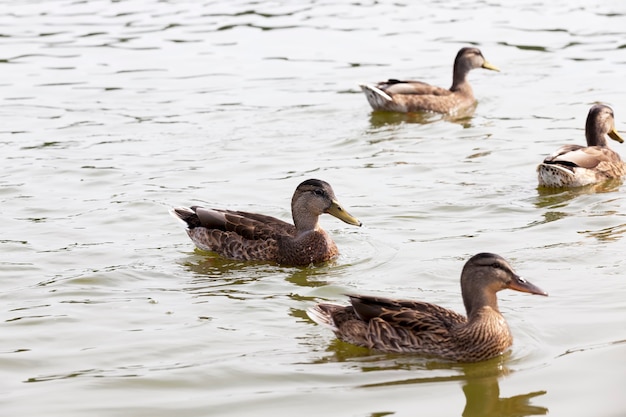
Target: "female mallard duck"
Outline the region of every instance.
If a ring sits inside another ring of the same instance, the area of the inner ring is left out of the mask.
[[[537,168],[539,185],[545,187],[577,187],[597,183],[613,178],[621,178],[626,172],[626,168],[618,153],[607,147],[606,135],[620,143],[624,141],[615,128],[613,111],[609,106],[597,104],[591,107],[586,121],[585,134],[588,146],[576,145],[565,145],[561,147],[543,161]]]
[[[475,68],[483,68],[499,72],[498,68],[487,62],[478,48],[466,47],[459,50],[454,62],[452,86],[448,89],[434,86],[418,81],[402,81],[393,79],[373,85],[365,84],[360,85],[370,104],[374,110],[380,110],[398,112],[408,112],[427,111],[448,114],[454,114],[459,110],[473,105],[476,101],[471,87],[467,79],[468,72]]]
[[[544,291],[517,275],[506,261],[498,255],[487,253],[480,253],[467,260],[461,275],[461,291],[468,318],[453,311],[425,302],[391,299],[358,295],[349,295],[351,305],[318,304],[307,312],[311,319],[320,324],[330,326],[338,338],[353,344],[385,352],[415,353],[464,362],[474,362],[493,358],[503,353],[512,343],[512,337],[505,321],[498,308],[496,293],[507,288],[523,292],[548,296]]]
[[[338,202],[330,185],[322,180],[310,179],[301,183],[296,189],[292,198],[291,207],[294,225],[269,216],[246,212],[204,208],[196,206],[175,208],[170,211],[174,217],[183,221],[188,235],[199,249],[214,252],[231,259],[272,261],[285,265],[305,265],[327,261],[338,255],[338,250],[333,240],[318,224],[318,219],[321,214],[328,213],[351,225],[361,226],[361,222],[344,210]]]

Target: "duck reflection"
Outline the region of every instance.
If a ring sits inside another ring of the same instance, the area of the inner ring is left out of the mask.
[[[621,240],[626,234],[626,224],[620,224],[618,225],[609,227],[598,230],[592,231],[593,230],[580,232],[586,235],[594,238],[601,242],[609,242]]]
[[[248,272],[260,269],[273,269],[278,268],[269,262],[257,261],[241,261],[224,258],[216,254],[209,253],[194,249],[194,252],[185,257],[178,260],[178,263],[184,267],[188,271],[201,278],[223,278],[230,275],[241,275],[242,272]]]
[[[334,276],[337,272],[332,270],[336,269],[342,269],[337,267],[335,261],[332,261],[320,267],[307,267],[293,268],[287,276],[286,281],[299,287],[322,287],[330,284],[326,279],[331,271],[333,271]]]
[[[498,375],[472,377],[471,373],[465,372],[466,379],[462,387],[466,400],[466,404],[462,414],[463,417],[492,417],[545,415],[549,412],[547,408],[530,404],[530,401],[534,398],[545,394],[547,391],[538,391],[502,398],[500,394]]]
[[[548,408],[530,403],[534,399],[547,393],[544,389],[508,397],[500,397],[499,380],[513,372],[506,365],[510,357],[510,353],[487,361],[467,364],[462,363],[444,362],[411,355],[393,354],[379,354],[365,348],[354,346],[339,340],[333,340],[326,351],[332,353],[324,358],[319,358],[315,363],[334,362],[349,362],[354,365],[358,363],[363,372],[398,370],[403,370],[421,374],[421,377],[363,385],[362,387],[378,387],[396,385],[443,383],[457,381],[461,382],[462,390],[465,397],[465,406],[461,413],[462,417],[516,417],[542,415],[548,414]],[[441,375],[442,371],[449,374]],[[436,372],[436,376],[430,375]]]
[[[390,125],[405,123],[428,124],[440,121],[445,121],[458,124],[464,128],[468,128],[472,127],[471,120],[477,105],[473,105],[465,109],[454,115],[449,115],[425,112],[403,113],[380,111],[374,111],[370,113],[370,123],[373,128],[378,128]]]
[[[590,185],[582,187],[570,188],[555,188],[537,187],[538,194],[538,198],[535,205],[540,208],[560,206],[581,195],[607,193],[618,190],[623,183],[621,179],[613,179],[597,184]]]
[[[268,262],[256,261],[240,261],[227,259],[216,255],[194,250],[194,252],[177,261],[185,270],[191,273],[186,291],[199,297],[221,295],[236,297],[239,292],[245,292],[243,286],[262,280],[268,276],[284,272],[283,268]]]
[[[537,187],[538,197],[534,204],[538,208],[549,209],[543,213],[544,220],[531,223],[532,226],[551,222],[574,215],[566,210],[569,202],[577,197],[582,195],[608,193],[618,190],[622,184],[622,179],[614,179],[598,184],[568,189],[562,188],[553,188]]]

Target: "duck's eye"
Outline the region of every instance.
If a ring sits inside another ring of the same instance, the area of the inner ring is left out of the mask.
[[[313,191],[315,195],[322,196],[324,196],[324,191],[319,189],[316,189]]]
[[[494,263],[490,266],[493,268],[498,269],[506,273],[512,273],[512,271],[506,266],[500,263]]]

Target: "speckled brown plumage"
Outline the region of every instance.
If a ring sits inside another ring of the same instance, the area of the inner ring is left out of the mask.
[[[301,183],[295,191],[292,200],[293,225],[270,216],[247,212],[205,208],[196,206],[171,209],[172,215],[184,223],[189,237],[199,249],[215,252],[230,259],[272,261],[285,265],[305,265],[327,261],[338,255],[338,250],[333,240],[318,224],[318,219],[321,214],[328,213],[349,224],[360,226],[361,222],[344,210],[338,202],[330,185],[322,180],[310,179]]]
[[[360,86],[370,104],[374,110],[380,110],[396,112],[408,112],[427,111],[446,114],[453,114],[462,109],[472,106],[476,101],[471,87],[467,79],[468,72],[475,68],[482,68],[499,71],[496,67],[487,62],[478,48],[467,47],[461,49],[456,56],[453,69],[453,83],[449,89],[433,86],[420,81],[403,81],[392,79],[374,85],[368,84],[361,84]]]
[[[564,145],[549,156],[537,167],[539,185],[545,187],[578,187],[598,183],[610,179],[623,177],[626,173],[626,167],[618,153],[609,148],[606,139],[606,135],[622,144],[623,140],[615,128],[613,111],[609,106],[599,104],[592,106],[588,114],[585,129],[585,134],[588,146],[576,145]]]
[[[330,327],[340,339],[353,344],[385,352],[415,353],[463,362],[474,362],[489,359],[502,354],[512,343],[512,337],[505,321],[498,308],[496,293],[507,288],[539,295],[548,295],[544,291],[518,276],[503,258],[494,254],[480,253],[467,260],[461,275],[461,287],[467,317],[433,304],[417,301],[391,299],[371,296],[349,295],[351,305],[343,306],[321,303],[308,311],[310,317],[316,322]]]

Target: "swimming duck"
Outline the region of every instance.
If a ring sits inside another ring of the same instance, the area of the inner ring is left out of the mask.
[[[606,135],[620,143],[624,141],[615,128],[613,110],[608,106],[600,104],[593,105],[588,114],[585,127],[585,134],[588,146],[576,145],[564,145],[549,156],[537,167],[539,185],[545,187],[577,187],[597,183],[613,178],[619,178],[626,174],[626,168],[618,153],[607,147]]]
[[[365,295],[348,295],[351,305],[319,304],[308,310],[309,317],[319,324],[329,326],[339,339],[357,345],[384,352],[415,353],[462,362],[475,362],[490,359],[503,353],[512,343],[512,337],[505,320],[498,308],[496,293],[506,288],[546,296],[546,292],[517,275],[507,261],[498,255],[487,253],[479,253],[466,262],[461,275],[461,290],[467,317],[439,306],[421,301],[399,300]]]
[[[227,258],[241,260],[254,260],[273,261],[283,265],[306,265],[327,261],[338,255],[338,250],[332,238],[319,226],[318,219],[321,214],[328,213],[351,225],[361,226],[361,222],[346,211],[337,201],[332,188],[327,182],[315,179],[310,179],[299,184],[293,195],[291,205],[293,225],[273,217],[248,212],[206,208],[195,206],[174,208],[169,212],[176,218],[184,223],[187,233],[196,246],[202,250],[215,252]]]
[[[380,110],[398,112],[410,112],[425,111],[448,114],[453,114],[462,109],[472,106],[476,101],[471,87],[467,79],[468,72],[475,68],[483,68],[495,71],[500,71],[497,67],[487,62],[478,48],[470,47],[465,47],[459,50],[454,62],[452,86],[448,89],[434,86],[418,81],[402,81],[393,79],[373,85],[369,84],[359,84],[365,94],[368,101],[374,110]]]

